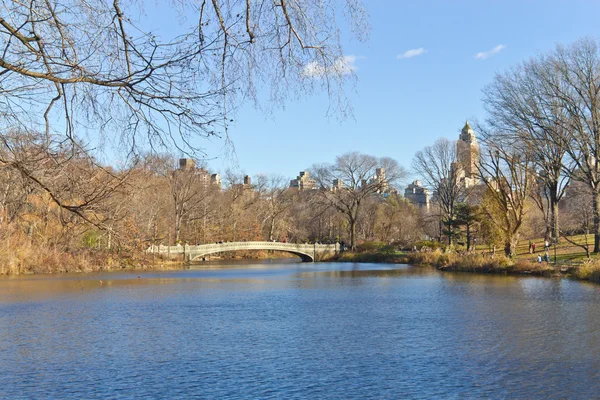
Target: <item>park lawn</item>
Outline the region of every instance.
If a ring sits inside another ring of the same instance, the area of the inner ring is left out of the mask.
[[[561,237],[558,244],[556,246],[556,258],[558,263],[577,263],[586,260],[586,254],[584,249],[569,242],[564,238]],[[544,238],[539,238],[531,241],[536,244],[536,250],[535,254],[529,254],[529,240],[521,240],[517,246],[516,255],[516,259],[530,259],[535,260],[539,254],[544,255]],[[569,239],[574,242],[582,245],[586,243],[586,235],[582,234],[583,235],[570,236]],[[587,238],[587,242],[591,251],[593,248],[594,235],[588,233]],[[555,250],[553,244],[548,252],[552,261],[554,260]],[[597,254],[591,254],[591,258],[597,258]]]

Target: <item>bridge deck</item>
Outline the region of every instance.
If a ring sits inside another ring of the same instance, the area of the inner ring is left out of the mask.
[[[289,252],[298,255],[305,261],[316,261],[326,256],[335,254],[340,251],[340,246],[338,243],[334,244],[299,244],[279,242],[252,241],[250,242],[232,242],[208,244],[193,246],[188,245],[168,246],[150,246],[147,250],[148,253],[164,254],[174,255],[183,254],[188,261],[211,254],[230,251],[251,250],[268,250]]]

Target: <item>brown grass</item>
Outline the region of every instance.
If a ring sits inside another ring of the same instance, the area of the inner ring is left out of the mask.
[[[327,260],[327,261],[348,262],[376,263],[408,263],[406,256],[402,254],[392,253],[375,253],[371,252],[363,253],[358,253],[346,251]]]
[[[477,253],[467,254],[461,254],[449,252],[444,253],[440,250],[426,252],[418,252],[410,253],[406,255],[408,263],[416,265],[429,265],[445,271],[487,273],[516,274],[527,274],[549,276],[555,273],[555,268],[547,263],[539,263],[524,259],[511,259],[497,253],[494,257]]]
[[[528,253],[528,242],[519,246],[520,253],[518,257],[511,259],[499,253],[492,258],[489,253],[474,253],[468,254],[452,252],[445,252],[439,249],[420,252],[400,253],[393,254],[372,252],[362,253],[355,253],[347,252],[340,255],[335,261],[366,262],[402,263],[424,266],[432,266],[444,271],[521,275],[554,276],[566,273],[570,277],[580,280],[586,280],[591,282],[600,283],[600,259],[594,259],[583,262],[580,257],[577,264],[561,264],[561,262],[572,261],[572,258],[565,258],[565,254],[571,254],[575,256],[580,249],[565,242],[559,244],[560,252],[557,248],[558,266],[544,262],[539,263],[536,258],[540,251],[533,255]],[[586,240],[583,236],[575,239],[581,241]],[[543,251],[543,241],[541,245]]]
[[[125,254],[117,255],[113,253],[91,249],[81,249],[70,251],[66,251],[53,247],[33,244],[25,235],[16,230],[10,231],[6,230],[0,234],[0,275],[12,275],[46,273],[85,272],[108,269],[135,268],[145,268],[152,263],[152,259],[144,254],[135,255]],[[163,259],[155,261],[164,263]]]
[[[600,283],[600,260],[596,259],[583,263],[580,267],[576,268],[571,271],[571,276],[579,280],[585,280],[596,283]]]

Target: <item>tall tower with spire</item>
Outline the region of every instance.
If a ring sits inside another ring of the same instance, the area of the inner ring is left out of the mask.
[[[457,166],[460,171],[461,179],[464,179],[464,183],[466,187],[476,185],[478,181],[477,174],[478,176],[477,164],[479,160],[479,147],[473,130],[467,121],[462,129],[457,144]]]

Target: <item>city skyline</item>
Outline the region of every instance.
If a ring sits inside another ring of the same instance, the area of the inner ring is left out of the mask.
[[[466,120],[459,134],[455,137],[450,139],[457,147],[457,159],[455,163],[465,166],[465,171],[462,170],[460,179],[465,181],[467,186],[473,186],[479,181],[476,177],[476,165],[479,155],[479,146],[475,132]],[[312,190],[319,189],[317,182],[311,176],[311,167],[298,171],[295,177],[282,175],[271,172],[259,173],[253,175],[245,173],[235,175],[240,182],[227,182],[233,186],[241,184],[250,187],[250,181],[252,177],[269,176],[277,175],[283,179],[282,182],[290,181],[287,187],[301,190]],[[181,158],[176,161],[180,169],[195,169],[206,175],[207,179],[212,182],[218,180],[218,186],[221,187],[221,173],[210,169],[211,168],[204,164],[197,166],[195,164],[196,160],[188,158]],[[395,188],[400,189],[407,189],[412,186],[427,190],[427,185],[422,185],[420,181],[423,177],[407,169],[408,175],[399,181]],[[379,175],[383,174],[385,180],[385,168],[378,167],[375,171],[371,179],[379,179]],[[331,187],[335,187],[339,185],[338,179],[334,179]],[[405,196],[410,202],[418,205],[421,201],[414,201]],[[475,150],[471,147],[475,145]],[[339,154],[335,157],[343,155]]]
[[[494,74],[538,54],[549,51],[558,43],[567,44],[581,37],[598,35],[599,30],[593,17],[600,9],[600,3],[546,1],[541,9],[540,2],[522,2],[483,3],[467,1],[454,4],[435,2],[431,5],[407,4],[365,5],[371,17],[372,34],[366,43],[348,40],[344,43],[347,67],[355,71],[358,79],[355,88],[349,87],[348,95],[354,110],[354,119],[339,120],[336,116],[326,116],[328,108],[327,96],[321,93],[286,102],[284,107],[264,112],[246,103],[234,116],[228,132],[233,148],[218,139],[212,142],[198,141],[198,145],[206,149],[208,166],[211,171],[223,173],[230,167],[240,174],[255,175],[273,172],[289,178],[319,162],[333,162],[336,156],[351,151],[394,158],[409,170],[414,153],[441,137],[455,140],[466,120],[484,120],[485,114],[480,100],[483,87],[492,81]],[[563,16],[568,13],[579,24],[563,24]]]

